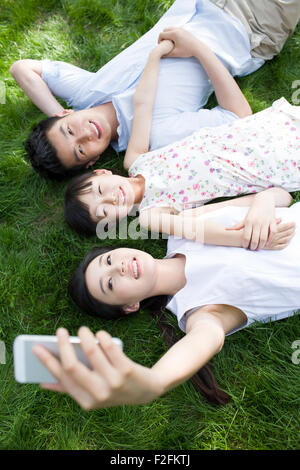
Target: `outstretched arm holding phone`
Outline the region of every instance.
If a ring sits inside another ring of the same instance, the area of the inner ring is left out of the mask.
[[[226,332],[244,323],[246,319],[245,315],[240,310],[230,306],[210,305],[199,309],[191,314],[187,320],[186,335],[169,349],[152,368],[144,367],[128,358],[119,347],[114,344],[110,335],[104,331],[96,332],[96,338],[100,341],[98,346],[95,342],[95,337],[88,328],[83,327],[78,331],[83,351],[94,369],[90,370],[77,360],[73,347],[69,341],[68,332],[62,328],[57,331],[60,356],[60,361],[45,349],[35,346],[34,352],[51,373],[58,380],[58,384],[42,384],[43,388],[50,390],[69,394],[84,410],[130,404],[144,404],[152,401],[190,378],[216,354],[222,349]]]

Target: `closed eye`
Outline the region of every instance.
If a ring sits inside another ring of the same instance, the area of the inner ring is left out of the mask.
[[[99,184],[99,186],[98,189],[100,194],[102,195],[101,189]]]

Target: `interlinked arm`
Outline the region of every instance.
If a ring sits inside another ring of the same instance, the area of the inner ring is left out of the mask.
[[[142,211],[139,217],[140,225],[150,231],[172,235],[176,237],[183,238],[201,243],[216,245],[240,247],[242,246],[242,231],[228,231],[225,227],[218,223],[202,217],[184,217],[184,211],[179,215],[173,214],[160,208],[154,208]]]
[[[134,113],[131,134],[123,164],[125,169],[128,169],[140,154],[146,153],[149,149],[150,136],[152,123],[152,112],[156,94],[158,73],[160,60],[164,55],[168,54],[173,47],[173,42],[165,40],[161,42],[150,54],[145,68],[134,95]]]
[[[142,366],[130,360],[112,340],[111,336],[106,332],[102,331],[97,333],[95,337],[88,328],[82,327],[78,333],[82,348],[92,367],[91,371],[79,361],[68,338],[68,333],[63,329],[58,330],[58,338],[60,361],[48,351],[40,346],[34,348],[35,354],[57,380],[58,384],[43,384],[43,388],[68,394],[78,402],[81,407],[87,410],[127,404],[142,404],[150,402],[190,378],[216,354],[222,349],[227,328],[241,324],[245,321],[242,312],[233,307],[223,306],[205,306],[192,313],[187,320],[187,334],[169,349],[165,355],[150,369]],[[99,344],[94,341],[97,337]]]
[[[139,218],[141,226],[151,231],[162,233],[207,244],[240,247],[253,249],[265,249],[280,250],[286,247],[295,233],[295,222],[281,223],[281,219],[275,219],[275,206],[280,207],[289,205],[292,199],[288,192],[280,188],[271,188],[259,193],[201,207],[183,211],[177,215],[171,213],[169,209],[159,207],[142,211]],[[204,217],[206,213],[211,212],[227,205],[246,206],[253,202],[244,220],[235,226],[230,228],[224,226],[208,218]]]
[[[168,55],[168,57],[188,57],[193,56],[197,58],[205,70],[213,86],[218,103],[221,107],[234,113],[241,118],[253,114],[248,102],[234,79],[226,68],[209,47],[203,43],[190,33],[184,29],[171,27],[164,30],[159,37],[159,41],[167,39],[173,41],[175,45],[173,49]]]
[[[222,208],[228,206],[235,206],[250,207],[244,220],[227,230],[242,230],[242,247],[251,249],[252,250],[265,248],[272,245],[275,239],[283,245],[281,249],[285,247],[285,237],[294,234],[295,224],[291,223],[285,224],[280,224],[281,219],[275,219],[275,207],[288,207],[293,200],[291,195],[285,189],[278,187],[274,187],[257,193],[206,205],[193,209],[185,210],[181,215],[196,217]]]

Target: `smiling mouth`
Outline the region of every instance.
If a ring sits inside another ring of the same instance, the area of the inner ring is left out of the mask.
[[[126,201],[126,195],[122,187],[118,188],[120,189],[120,194],[119,203],[120,201],[122,205],[124,205]]]
[[[93,128],[98,139],[100,139],[101,135],[101,129],[98,123],[94,121],[89,121]]]
[[[133,258],[131,262],[130,263],[130,270],[133,278],[138,279],[140,276],[140,267],[136,259],[137,258]]]

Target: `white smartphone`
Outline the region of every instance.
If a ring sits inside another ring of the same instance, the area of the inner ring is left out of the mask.
[[[41,362],[33,352],[32,349],[35,345],[40,345],[46,348],[58,358],[59,358],[57,336],[37,335],[19,335],[14,341],[13,347],[14,361],[14,373],[16,381],[20,383],[57,383],[57,381]],[[80,338],[71,336],[70,341],[74,347],[78,359],[89,368],[91,367],[80,346]],[[113,338],[113,341],[123,350],[123,342],[118,338]]]

